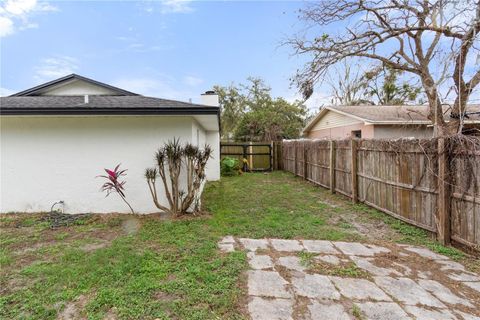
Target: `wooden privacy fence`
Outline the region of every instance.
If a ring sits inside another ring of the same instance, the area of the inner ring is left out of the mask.
[[[271,142],[221,142],[220,147],[221,160],[225,157],[230,157],[237,158],[241,164],[245,158],[247,160],[249,171],[265,171],[278,170],[281,165],[281,141],[273,141]]]
[[[444,140],[413,140],[407,139],[391,141],[379,140],[322,140],[298,140],[282,141],[282,168],[313,183],[352,198],[353,202],[362,202],[401,220],[437,234],[438,240],[445,244],[452,240],[478,250],[480,246],[480,196],[476,193],[477,185],[480,185],[480,154],[472,152],[458,152],[449,148],[450,154],[443,152]],[[466,187],[459,183],[453,184],[448,181],[463,181],[468,178],[473,179]],[[465,170],[467,164],[472,172],[466,177]],[[451,158],[455,166],[448,166],[452,163],[446,160]]]

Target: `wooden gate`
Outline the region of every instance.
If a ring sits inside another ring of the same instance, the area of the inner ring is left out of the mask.
[[[273,157],[272,152],[273,148],[271,143],[220,143],[220,149],[221,159],[228,157],[237,158],[244,171],[273,171]]]

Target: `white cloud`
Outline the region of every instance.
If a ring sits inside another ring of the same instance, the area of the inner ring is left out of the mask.
[[[162,14],[183,13],[189,13],[195,10],[191,7],[191,0],[161,0],[159,1],[147,1],[143,3],[143,10],[148,13],[152,13],[159,12]],[[160,5],[159,7],[157,6],[158,2]]]
[[[14,93],[16,92],[12,90],[6,88],[0,87],[0,97],[8,96]]]
[[[72,57],[66,56],[56,56],[53,57],[42,59],[41,64],[35,68],[35,78],[40,81],[52,80],[53,79],[68,75],[68,74],[75,73],[78,68],[78,60]]]
[[[200,94],[203,91],[194,88],[193,90],[181,85],[174,78],[164,75],[159,77],[144,77],[132,78],[130,77],[120,78],[111,82],[115,86],[122,88],[126,90],[148,96],[183,101],[189,101],[191,98],[194,103],[199,102]]]
[[[159,44],[151,45],[145,45],[142,41],[138,36],[118,36],[114,38],[123,44],[121,49],[117,49],[114,51],[121,52],[125,52],[123,51],[129,52],[142,53],[159,51],[164,50],[171,48],[171,45],[157,45]]]
[[[14,32],[13,21],[10,19],[6,17],[2,16],[0,16],[0,37],[4,37],[13,33]]]
[[[151,96],[164,98],[171,99],[179,99],[180,93],[171,86],[167,81],[163,81],[158,79],[150,78],[122,78],[112,82],[113,85],[124,89],[133,92],[141,94],[147,96]]]
[[[162,6],[162,10],[160,11],[164,14],[169,13],[188,13],[193,11],[193,9],[190,5],[191,1],[185,0],[164,0],[162,1],[161,2]]]
[[[58,11],[58,8],[46,2],[37,2],[37,0],[5,0],[0,6],[0,37],[4,37],[13,34],[16,29],[22,30],[26,29],[37,28],[38,24],[30,22],[30,17],[38,13],[47,12]]]
[[[201,85],[204,81],[203,79],[198,77],[192,76],[185,76],[183,80],[184,83],[189,86],[197,86]]]

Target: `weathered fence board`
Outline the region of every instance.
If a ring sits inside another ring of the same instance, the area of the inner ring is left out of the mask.
[[[352,198],[354,202],[362,202],[404,221],[444,237],[449,237],[441,242],[448,243],[450,238],[458,242],[478,249],[480,245],[480,153],[455,153],[453,169],[446,163],[442,163],[437,140],[397,140],[393,141],[373,140],[338,140],[334,142],[323,140],[298,140],[282,141],[282,158],[283,170],[289,171],[311,182]],[[468,179],[475,179],[479,181],[464,181],[466,166],[472,173]],[[441,170],[454,170],[453,172],[441,174]],[[448,179],[456,182],[451,184]]]

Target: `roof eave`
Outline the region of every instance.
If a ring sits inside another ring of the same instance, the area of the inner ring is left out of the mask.
[[[215,115],[219,116],[220,109],[217,107],[204,107],[200,108],[196,107],[172,108],[92,108],[79,107],[75,108],[0,108],[0,115],[5,116],[18,116],[41,115]]]
[[[419,125],[430,124],[431,122],[432,121],[416,120],[406,121],[402,120],[398,121],[397,120],[389,121],[375,121],[367,120],[369,121],[365,121],[365,125]]]

